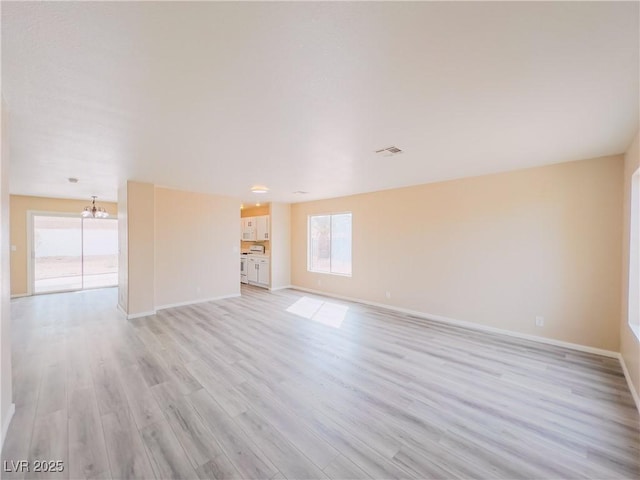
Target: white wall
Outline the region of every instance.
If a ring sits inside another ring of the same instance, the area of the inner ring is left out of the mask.
[[[11,336],[10,327],[10,249],[9,214],[10,210],[9,199],[8,176],[9,156],[8,137],[9,115],[2,100],[2,110],[0,172],[0,423],[2,430],[0,440],[0,450],[1,448],[15,407],[12,402]]]

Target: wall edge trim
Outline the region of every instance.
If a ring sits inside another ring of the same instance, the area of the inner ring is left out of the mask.
[[[633,382],[627,368],[624,358],[621,353],[618,356],[626,381],[634,401],[637,409],[640,413],[640,398],[633,384]]]
[[[590,353],[612,358],[619,358],[619,353],[614,351],[548,338],[483,325],[467,321],[452,318],[394,306],[330,293],[298,286],[292,285],[292,289],[354,302],[373,306],[411,315],[416,317],[489,333],[499,334],[522,339],[571,349],[587,353]]]
[[[124,318],[128,318],[128,315],[124,308],[118,303],[116,306],[116,310],[121,313],[126,317]]]

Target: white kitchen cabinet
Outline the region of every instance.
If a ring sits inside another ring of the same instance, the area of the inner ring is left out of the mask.
[[[246,241],[257,241],[256,217],[246,217],[242,219],[242,231],[241,240]]]
[[[258,263],[256,258],[247,258],[247,277],[248,283],[252,284],[256,284],[258,281],[258,266],[257,268]]]
[[[257,241],[269,241],[269,216],[267,215],[261,216],[255,217],[256,231],[256,235]]]
[[[260,259],[259,262],[258,275],[257,284],[263,286],[268,287],[270,282],[270,271],[269,273],[270,265],[268,259]]]
[[[241,241],[270,241],[269,224],[269,218],[268,214],[263,216],[253,217],[245,217],[241,219]]]
[[[249,257],[247,260],[247,279],[249,284],[265,287],[269,287],[269,279],[270,275],[269,272],[270,268],[269,259],[260,257],[256,258]]]

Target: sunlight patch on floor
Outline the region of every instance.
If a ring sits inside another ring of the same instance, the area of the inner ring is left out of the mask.
[[[304,296],[289,307],[286,311],[301,317],[307,319],[320,323],[333,328],[339,328],[344,320],[349,307],[348,306],[311,298]]]

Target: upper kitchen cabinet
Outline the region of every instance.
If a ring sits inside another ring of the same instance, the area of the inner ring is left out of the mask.
[[[257,239],[256,217],[247,217],[242,218],[242,222],[241,241],[256,241]]]
[[[269,218],[268,214],[263,216],[251,217],[246,217],[242,218],[241,240],[244,241],[269,241],[270,237],[269,230]]]
[[[257,241],[267,241],[270,239],[269,234],[269,215],[264,215],[266,216],[261,216],[255,217],[256,231],[256,237]]]

